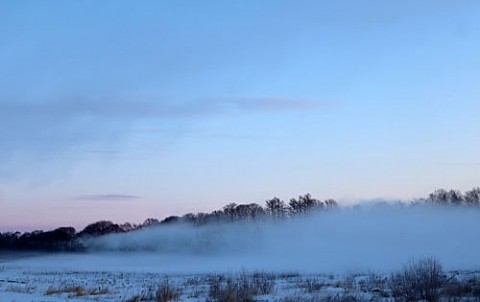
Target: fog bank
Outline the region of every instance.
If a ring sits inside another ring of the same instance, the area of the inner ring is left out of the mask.
[[[480,211],[476,208],[451,207],[447,208],[419,206],[372,205],[318,213],[279,222],[255,222],[231,224],[213,224],[205,226],[176,225],[164,226],[118,235],[110,235],[85,241],[91,251],[86,255],[56,255],[42,261],[22,259],[15,262],[39,267],[52,265],[58,268],[86,270],[133,270],[187,273],[221,271],[232,271],[241,269],[252,270],[314,272],[337,272],[370,270],[387,271],[397,269],[406,261],[414,257],[432,256],[438,258],[446,269],[474,269],[480,266],[480,243],[478,239],[480,228]]]

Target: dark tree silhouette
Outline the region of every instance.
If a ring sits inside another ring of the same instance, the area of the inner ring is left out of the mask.
[[[153,218],[149,218],[145,220],[141,225],[141,227],[149,227],[156,226],[160,224],[160,221],[157,219]]]
[[[337,208],[338,206],[338,204],[336,200],[332,199],[328,199],[324,201],[325,207],[326,209],[330,209]]]
[[[272,218],[276,220],[283,219],[287,216],[288,209],[284,201],[276,197],[273,198],[265,201],[266,207],[266,213]]]
[[[480,187],[476,187],[469,191],[465,192],[464,199],[466,205],[480,205]]]
[[[15,250],[71,251],[78,251],[86,249],[80,239],[85,236],[101,236],[113,233],[121,233],[134,231],[139,229],[180,222],[188,223],[194,225],[203,225],[213,223],[226,223],[240,221],[254,221],[266,217],[273,220],[287,219],[298,214],[304,215],[313,211],[328,210],[338,207],[338,203],[332,199],[328,199],[323,202],[314,198],[309,193],[290,200],[288,206],[283,201],[276,197],[265,201],[265,208],[255,203],[243,204],[229,203],[220,210],[216,210],[210,213],[188,213],[181,217],[175,216],[170,216],[160,221],[154,218],[146,219],[141,225],[126,223],[119,225],[109,221],[98,221],[87,226],[79,233],[75,233],[75,228],[65,227],[46,232],[40,231],[27,232],[23,233],[17,232],[0,233],[0,249]],[[411,205],[417,205],[423,203],[434,205],[465,206],[480,206],[480,188],[476,187],[462,194],[460,191],[439,189],[430,194],[426,199],[417,200]]]
[[[324,208],[324,203],[318,200],[313,198],[310,194],[306,194],[302,196],[301,196],[297,199],[294,198],[290,199],[289,205],[290,207],[290,212],[293,214],[307,213],[312,211],[315,210]]]
[[[181,221],[184,222],[192,224],[198,224],[198,222],[197,215],[196,215],[192,213],[187,213],[189,214],[186,214],[181,217]]]
[[[447,196],[449,204],[454,205],[459,205],[463,204],[464,200],[463,194],[460,191],[456,190],[450,190],[449,192],[448,190]]]
[[[170,216],[168,217],[167,217],[160,222],[160,224],[169,224],[176,223],[181,221],[180,217],[176,216]]]
[[[438,189],[429,195],[427,202],[431,204],[438,205],[461,205],[464,203],[464,199],[463,195],[460,191],[456,190],[452,190],[448,191],[443,189]]]
[[[114,223],[110,221],[99,221],[94,223],[93,223],[84,228],[78,235],[81,237],[82,236],[100,236],[112,233],[123,233],[125,232],[119,225]]]
[[[230,203],[223,207],[223,212],[228,220],[231,221],[233,221],[237,220],[236,214],[236,210],[237,204],[235,203]]]
[[[442,205],[447,205],[448,203],[448,193],[446,190],[442,189],[439,189],[429,194],[429,196],[427,200],[428,203]]]

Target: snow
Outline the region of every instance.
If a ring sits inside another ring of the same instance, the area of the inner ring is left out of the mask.
[[[228,279],[237,280],[247,280],[251,282],[256,279],[272,282],[273,290],[267,293],[259,293],[255,295],[258,301],[299,301],[303,298],[316,300],[328,298],[332,299],[349,296],[355,296],[357,300],[387,302],[392,301],[386,281],[388,275],[371,272],[336,274],[299,274],[294,272],[274,273],[241,271],[217,274],[210,272],[198,274],[168,274],[157,272],[126,272],[117,270],[113,271],[75,271],[39,268],[32,268],[13,261],[3,264],[0,268],[0,302],[15,301],[118,301],[125,301],[136,296],[147,295],[151,290],[155,291],[166,279],[172,287],[178,289],[180,294],[179,301],[207,301],[212,280],[220,280],[225,285]],[[459,274],[457,278],[467,280],[480,277],[480,273],[472,271],[449,273],[449,275]],[[83,295],[77,296],[75,291],[69,291],[64,289],[81,287],[84,291]],[[40,262],[47,260],[43,256],[35,259]],[[47,261],[54,261],[56,257],[51,257]]]

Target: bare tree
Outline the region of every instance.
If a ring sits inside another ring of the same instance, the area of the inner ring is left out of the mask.
[[[450,190],[448,191],[443,189],[439,189],[428,195],[427,203],[428,202],[435,205],[463,205],[465,200],[463,195],[461,191],[455,190]]]
[[[337,208],[338,206],[338,204],[336,200],[332,199],[328,199],[324,201],[325,206],[327,210],[330,209]]]
[[[466,205],[480,205],[480,187],[476,187],[469,191],[465,192],[464,198]]]
[[[463,204],[464,200],[463,193],[457,190],[451,190],[447,192],[447,197],[449,204],[454,205],[459,205]]]
[[[442,189],[438,189],[431,193],[430,193],[428,198],[427,201],[432,204],[435,204],[444,205],[448,204],[448,193],[446,190]]]
[[[237,205],[236,203],[230,203],[223,207],[223,211],[228,220],[233,221],[237,219],[236,215],[236,211]]]
[[[319,208],[323,208],[324,206],[323,202],[320,201],[314,198],[309,194],[305,194],[298,197],[298,199],[292,198],[289,203],[290,212],[293,214],[306,213]]]
[[[306,194],[302,196],[299,196],[299,200],[303,212],[309,212],[315,209],[316,208],[323,208],[324,206],[323,202],[314,198],[309,194]]]
[[[273,198],[269,200],[266,200],[266,211],[269,216],[277,220],[285,218],[287,213],[287,208],[285,202],[276,197]]]
[[[294,198],[291,198],[289,202],[289,212],[292,214],[297,214],[302,212],[302,205],[300,201]]]
[[[250,203],[252,204],[243,204],[237,205],[234,209],[235,217],[239,220],[243,220],[250,221],[258,218],[263,216],[265,213],[264,209],[262,207],[255,203]]]

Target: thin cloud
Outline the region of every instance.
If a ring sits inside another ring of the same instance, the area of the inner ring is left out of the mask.
[[[435,162],[434,164],[438,166],[480,166],[480,162]]]
[[[123,150],[121,145],[125,138],[139,135],[137,126],[149,124],[164,130],[155,137],[155,146],[167,146],[173,141],[189,132],[189,126],[192,121],[227,116],[234,116],[259,112],[281,112],[311,110],[318,108],[327,110],[335,105],[334,103],[292,98],[273,97],[211,98],[185,101],[177,100],[167,100],[157,95],[147,95],[141,94],[122,97],[102,98],[65,98],[55,101],[37,102],[15,101],[0,101],[0,136],[2,140],[0,147],[0,159],[8,164],[0,165],[0,178],[24,174],[25,166],[29,167],[28,173],[32,174],[31,167],[41,170],[45,157],[63,160],[85,156],[92,156],[95,152],[85,152],[81,150],[103,150],[108,147],[117,150]],[[96,156],[118,156],[120,155],[107,152],[97,152]]]
[[[187,136],[189,137],[201,139],[205,139],[224,140],[226,139],[229,140],[262,141],[269,140],[282,139],[281,137],[269,135],[253,135],[241,134],[219,133],[188,133]]]
[[[99,195],[81,195],[74,198],[76,200],[81,200],[100,201],[124,201],[140,199],[141,197],[142,196],[123,194],[101,194]]]
[[[235,109],[239,114],[251,111],[288,110],[303,110],[317,108],[329,108],[337,106],[340,102],[324,102],[301,99],[267,97],[237,98],[215,98],[184,102],[177,102],[165,101],[158,97],[144,97],[133,97],[129,100],[102,100],[94,99],[53,101],[44,103],[6,102],[0,102],[0,123],[13,123],[23,121],[27,119],[34,121],[41,118],[55,118],[63,120],[87,116],[91,118],[97,117],[108,118],[135,118],[164,117],[181,118],[195,116],[213,116],[219,113],[224,113],[230,109]]]
[[[277,98],[267,97],[262,98],[248,98],[226,99],[217,101],[217,102],[232,106],[239,110],[252,111],[258,111],[287,110],[301,110],[312,109],[316,107],[327,107],[331,104],[328,102],[317,102],[309,100],[301,99]]]
[[[102,116],[141,115],[139,116],[160,115],[167,116],[195,112],[206,112],[210,111],[214,113],[221,109],[223,105],[228,104],[247,109],[300,109],[311,108],[320,102],[298,99],[262,97],[230,98],[211,98],[186,102],[173,102],[169,100],[162,100],[162,98],[157,96],[132,96],[129,100],[119,98],[115,100],[109,99],[66,99],[59,101],[53,101],[40,103],[12,102],[0,102],[0,106],[2,115],[8,114],[28,116],[40,114],[57,115],[62,115],[69,116],[87,113]],[[330,104],[330,102],[326,102],[322,104]]]
[[[68,99],[41,103],[11,102],[0,102],[0,134],[2,141],[0,148],[0,156],[17,151],[25,152],[54,153],[67,147],[75,146],[87,142],[96,141],[100,142],[122,137],[129,132],[134,125],[146,121],[154,121],[157,125],[166,124],[182,124],[192,119],[203,118],[213,118],[218,116],[244,114],[252,112],[307,110],[320,107],[325,109],[333,107],[337,103],[327,102],[320,102],[298,99],[261,97],[257,98],[223,98],[184,102],[163,101],[160,97],[140,96],[126,100]]]

